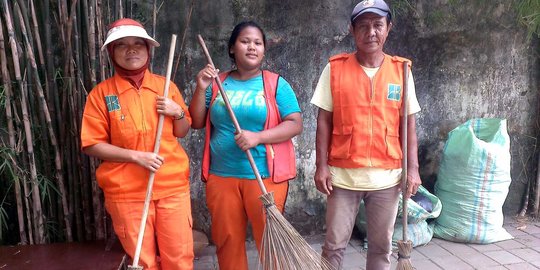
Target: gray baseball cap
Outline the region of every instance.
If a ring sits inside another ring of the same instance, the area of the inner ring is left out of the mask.
[[[389,7],[384,0],[364,0],[362,1],[356,5],[352,12],[351,17],[351,24],[358,17],[363,14],[368,12],[377,14],[383,17],[388,17],[391,21],[391,13]]]

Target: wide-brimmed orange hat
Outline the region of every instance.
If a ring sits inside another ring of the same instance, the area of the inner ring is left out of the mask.
[[[151,45],[155,47],[159,47],[160,45],[156,40],[150,37],[142,25],[138,22],[132,19],[126,18],[122,18],[112,23],[109,27],[106,40],[101,48],[101,51],[105,49],[107,45],[116,40],[126,37],[139,37],[147,40],[149,45]]]

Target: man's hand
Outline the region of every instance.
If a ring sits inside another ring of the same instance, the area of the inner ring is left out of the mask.
[[[417,169],[408,169],[407,176],[407,189],[406,196],[404,196],[408,199],[412,196],[416,195],[417,192],[419,187],[422,183]]]
[[[326,195],[330,195],[331,191],[333,190],[332,183],[332,179],[330,174],[328,165],[323,165],[321,166],[317,166],[316,172],[314,177],[314,181],[317,189],[318,190]]]

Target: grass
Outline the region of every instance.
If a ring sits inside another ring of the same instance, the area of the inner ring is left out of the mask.
[[[520,23],[524,24],[528,29],[528,38],[530,39],[534,36],[540,39],[540,1],[536,0],[520,0],[520,1],[517,7],[518,14]]]
[[[17,177],[12,166],[11,161],[10,163],[12,153],[10,148],[1,146],[0,149],[0,156],[2,161],[0,164],[0,176],[4,175],[8,176],[7,179],[14,179]],[[9,218],[7,213],[6,208],[9,204],[6,200],[10,192],[14,182],[9,183],[7,188],[3,189],[4,195],[0,204],[0,244],[4,238],[3,232],[8,230],[8,224]]]

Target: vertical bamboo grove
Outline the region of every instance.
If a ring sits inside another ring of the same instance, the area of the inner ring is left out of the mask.
[[[103,196],[95,180],[95,169],[100,162],[81,153],[79,137],[81,117],[88,92],[98,83],[113,74],[106,53],[100,52],[100,46],[103,42],[107,25],[127,12],[123,8],[133,8],[130,0],[0,0],[0,121],[0,198],[7,202],[0,205],[0,220],[0,232],[19,231],[16,237],[0,233],[0,244],[38,244],[54,242],[105,239],[111,234],[103,204]]]

